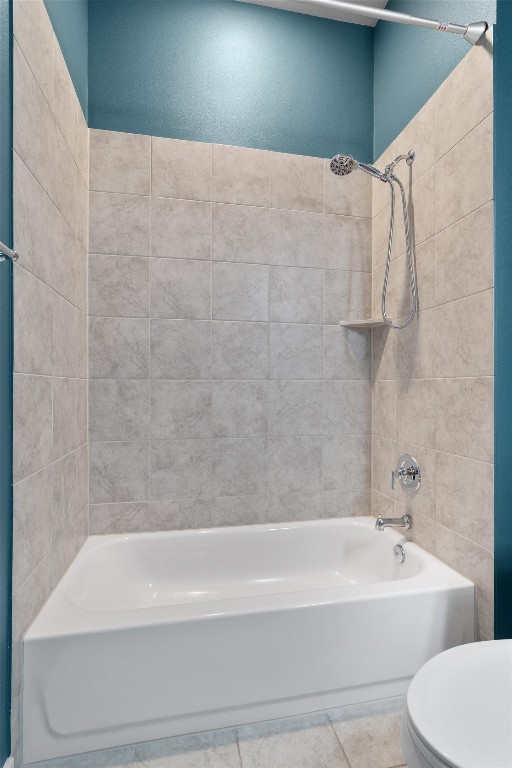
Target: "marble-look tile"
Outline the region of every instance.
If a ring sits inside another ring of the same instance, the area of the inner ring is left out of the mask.
[[[149,259],[145,257],[132,257],[95,254],[90,254],[89,259],[89,312],[92,316],[115,317],[147,317],[149,309]]]
[[[402,441],[428,447],[434,447],[436,430],[436,382],[428,379],[420,380],[411,379],[398,381],[396,387],[396,438]],[[410,418],[413,413],[415,418]]]
[[[212,203],[152,197],[151,202],[151,256],[184,259],[211,260],[212,224]]]
[[[413,162],[409,167],[402,161],[395,171],[405,186],[409,186],[422,176],[426,171],[430,169],[436,160],[435,151],[435,99],[429,99],[403,130],[397,139],[395,145],[400,147],[403,154],[407,153],[412,148],[415,152],[415,157]]]
[[[389,331],[396,336],[396,377],[402,379],[416,379],[433,378],[435,374],[437,347],[436,339],[437,331],[437,319],[438,307],[425,311],[419,312],[409,325],[399,331]]]
[[[370,218],[362,218],[347,216],[338,216],[330,215],[324,217],[324,248],[325,268],[334,269],[369,272],[372,268],[372,222]]]
[[[72,81],[69,72],[56,36],[54,36],[53,55],[54,93],[53,109],[53,113],[71,153],[76,158],[77,146],[77,99]]]
[[[269,512],[268,514],[269,522],[274,523],[299,521],[316,520],[322,518],[323,506],[323,498],[321,492],[311,493],[302,493],[280,493],[276,495],[271,495],[269,501]]]
[[[269,454],[270,468],[269,489],[271,494],[303,492],[316,492],[322,490],[322,438],[318,436],[306,436],[302,437],[269,438]]]
[[[336,436],[323,438],[323,490],[345,490],[364,489],[370,487],[371,469],[371,438],[367,436]]]
[[[77,448],[77,428],[76,379],[58,378],[54,378],[53,383],[53,458],[56,459]]]
[[[210,517],[211,527],[242,525],[249,525],[265,523],[268,521],[268,512],[269,502],[268,493],[263,495],[250,495],[217,497],[212,500]]]
[[[213,263],[212,284],[213,288],[212,305],[213,319],[218,320],[268,321],[269,287],[269,270],[267,266],[251,264]]]
[[[392,438],[396,436],[396,418],[397,404],[396,381],[391,381],[383,380],[374,382],[373,387],[372,410],[373,408],[373,433],[382,437],[387,437]]]
[[[77,165],[85,185],[88,189],[89,181],[89,131],[80,103],[77,101],[77,146],[76,159]]]
[[[213,496],[246,495],[257,495],[266,493],[268,489],[268,447],[266,438],[252,438],[248,439],[232,438],[221,439],[215,438],[212,444],[213,468]]]
[[[218,204],[212,204],[212,257],[214,261],[232,262],[269,263],[269,209],[253,206]]]
[[[211,201],[212,171],[212,145],[194,141],[187,141],[156,137],[151,137],[151,162],[151,192],[153,196],[207,201]]]
[[[371,313],[371,278],[369,273],[334,270],[325,270],[324,307],[324,323],[330,325],[337,325],[340,320],[365,319],[369,318]]]
[[[139,532],[147,532],[150,528],[150,507],[149,502],[122,502],[118,503],[91,504],[89,510],[89,534],[94,535]]]
[[[53,164],[50,160],[54,153],[54,120],[48,104],[34,77],[18,44],[14,40],[13,51],[13,88],[16,95],[16,108],[13,115],[13,144],[15,150],[51,198],[53,190]]]
[[[150,503],[150,527],[151,531],[184,530],[210,527],[210,515],[211,501],[203,499],[183,499],[179,501],[158,501]]]
[[[372,378],[374,381],[379,380],[395,378],[395,351],[397,339],[397,334],[388,327],[378,327],[373,330],[372,353]],[[406,331],[401,331],[402,334]]]
[[[437,199],[434,192],[435,184],[435,173],[437,173],[437,165],[422,175],[407,192],[408,209],[411,234],[411,244],[416,247],[434,235],[437,224]],[[397,198],[397,204],[395,220],[398,224],[396,231],[397,254],[406,253],[406,243],[402,217],[400,213],[401,207],[401,200]],[[437,184],[436,194],[440,191]]]
[[[151,278],[151,305],[150,309],[151,317],[175,319],[200,319],[209,320],[211,316],[211,286],[212,276],[210,263],[196,260],[166,259],[152,258],[150,270]]]
[[[214,379],[268,379],[268,326],[264,323],[238,322],[213,322],[212,337],[212,375]]]
[[[141,768],[241,768],[236,738],[234,730],[222,730],[206,732],[160,741],[147,742],[136,747],[137,765]]]
[[[274,437],[286,437],[322,434],[322,381],[290,381],[282,380],[270,382],[269,409],[269,434]]]
[[[325,379],[371,379],[371,334],[366,330],[356,330],[334,326],[325,326],[323,330],[323,343],[324,353],[323,370]]]
[[[53,314],[53,298],[51,289],[24,269],[16,264],[14,268],[14,312],[16,320],[14,327],[14,370],[21,373],[52,374]]]
[[[323,243],[323,222],[324,218],[321,214],[301,211],[294,211],[270,209],[270,263],[276,265],[320,268],[324,266]]]
[[[372,214],[374,218],[381,211],[389,204],[390,200],[389,186],[386,184],[372,182],[371,188],[372,202]],[[401,145],[400,150],[397,149],[396,140],[391,143],[376,161],[374,165],[383,172],[387,164],[395,158],[403,147]]]
[[[214,437],[262,437],[267,435],[268,427],[267,407],[268,403],[268,383],[261,381],[214,381],[212,393],[212,429]]]
[[[493,557],[492,553],[456,533],[442,525],[438,524],[436,530],[436,555],[440,559],[472,581],[476,586],[477,628],[482,630],[489,637],[493,637],[494,593]]]
[[[323,496],[323,518],[328,519],[353,516],[366,516],[371,514],[371,492],[369,488],[364,490],[334,491],[324,491]]]
[[[88,438],[88,383],[87,379],[76,379],[77,391],[77,445],[79,446],[85,444]]]
[[[53,29],[43,2],[34,2],[34,0],[17,0],[13,4],[13,22],[14,36],[24,55],[49,105],[53,108]]]
[[[142,196],[100,192],[91,192],[89,196],[90,205],[89,210],[89,218],[90,226],[89,230],[90,252],[123,255],[136,255],[145,256],[149,255],[150,233],[150,198]]]
[[[57,539],[63,540],[70,537],[77,510],[76,462],[76,453],[71,453],[52,463],[53,475],[52,533],[53,547]]]
[[[435,241],[433,236],[416,247],[413,255],[415,260],[417,289],[418,293],[418,306],[420,310],[426,310],[436,305],[435,292]],[[395,260],[391,266],[388,293],[391,298],[395,318],[404,318],[412,311],[412,299],[410,281],[409,261],[405,252]],[[379,286],[379,299],[381,292],[381,286]]]
[[[89,384],[89,441],[137,441],[149,439],[149,384],[147,380],[141,379],[132,380],[124,379],[90,379]]]
[[[492,81],[493,75],[492,28],[486,34],[488,44],[474,46],[446,79],[433,97],[436,109],[436,124],[435,128],[436,158],[440,158],[493,111],[493,94]]]
[[[372,391],[370,381],[325,381],[323,385],[323,435],[342,435],[371,433],[372,398]]]
[[[90,165],[89,169],[90,179],[89,183],[91,191],[120,193],[135,195],[150,195],[150,151],[151,137],[129,133],[104,130],[90,129]]]
[[[14,241],[19,252],[23,254],[23,266],[31,273],[53,287],[54,253],[62,251],[62,242],[56,249],[56,223],[61,217],[54,205],[39,183],[16,152],[13,152],[13,217]],[[68,229],[72,240],[72,233],[64,222],[63,232]],[[64,242],[64,252],[67,252],[66,244],[69,239]],[[34,0],[21,0],[30,3]]]
[[[50,557],[45,557],[13,596],[13,607],[12,611],[13,619],[12,635],[14,647],[20,642],[23,635],[38,613],[50,594],[52,589],[51,578],[51,566]]]
[[[52,425],[52,379],[48,377],[29,375],[15,374],[13,385],[13,466],[14,483],[48,465],[52,459],[53,444]]]
[[[83,444],[76,450],[76,466],[77,488],[77,514],[84,510],[88,517],[89,483],[89,449],[88,444]]]
[[[494,282],[494,211],[492,201],[438,234],[435,240],[435,299],[438,304],[461,298],[491,288]]]
[[[210,321],[186,320],[151,320],[151,377],[166,379],[211,379],[211,325]]]
[[[136,501],[147,500],[149,491],[148,442],[90,442],[90,504],[107,502]]]
[[[75,271],[76,293],[76,306],[84,313],[88,313],[88,281],[89,261],[87,252],[77,238],[76,241],[76,264]]]
[[[493,462],[493,377],[478,378],[442,379],[436,381],[436,449],[486,462]],[[416,411],[422,407],[417,402]]]
[[[372,488],[382,494],[394,499],[397,494],[397,488],[393,489],[391,479],[391,472],[395,467],[398,456],[397,449],[397,444],[395,440],[374,435],[372,438]]]
[[[13,491],[13,594],[17,592],[20,587],[44,558],[49,554],[51,547],[51,514],[53,502],[52,477],[52,467],[47,467],[15,484]]]
[[[176,439],[167,441],[152,440],[150,450],[151,478],[151,501],[185,498],[192,499],[207,499],[211,497],[212,481],[212,441],[208,439]]]
[[[494,371],[493,338],[494,312],[493,289],[449,303],[436,308],[435,364],[434,362],[435,376],[439,378],[452,377],[492,376]]]
[[[149,369],[149,320],[136,318],[89,317],[89,373],[91,378],[101,378],[110,379],[119,378],[134,379],[147,377]]]
[[[323,293],[324,271],[320,269],[281,267],[272,267],[270,277],[270,321],[284,323],[322,323],[323,314],[322,301]]]
[[[394,517],[396,508],[395,501],[394,499],[382,494],[377,491],[372,489],[371,496],[371,513],[373,517],[377,517],[380,515],[384,517]]]
[[[349,216],[371,218],[372,214],[372,179],[362,171],[353,173],[344,177],[340,177],[332,173],[330,169],[330,158],[326,158],[324,164],[324,212],[331,214],[338,214]]]
[[[397,500],[395,508],[395,516],[398,517],[408,514],[413,516],[413,527],[404,534],[406,539],[415,543],[423,549],[435,556],[436,552],[436,524],[434,518],[425,516],[419,512],[412,509],[411,503],[412,499],[407,497],[401,496],[405,503],[403,504]]]
[[[379,320],[383,318],[382,307],[382,300],[383,286],[386,268],[382,267],[372,273],[372,306],[371,317]],[[393,292],[392,287],[395,280],[395,269],[397,262],[396,258],[391,264],[389,275],[388,289],[386,296],[385,308],[388,319],[394,320],[396,316],[393,303]]]
[[[217,202],[247,205],[268,206],[269,198],[269,152],[260,150],[232,146],[213,144],[213,184],[212,199]]]
[[[329,712],[333,726],[352,768],[393,768],[403,763],[404,759],[400,746],[400,729],[405,703],[404,697],[397,698],[345,707]]]
[[[76,374],[79,379],[86,379],[88,376],[88,371],[89,367],[88,362],[88,316],[77,311],[76,346]]]
[[[76,177],[76,235],[86,250],[89,250],[89,223],[90,219],[89,214],[89,191],[80,173],[77,170]]]
[[[275,208],[283,208],[289,210],[323,211],[323,181],[324,175],[323,162],[321,158],[273,152],[270,156],[270,207]]]
[[[212,431],[212,386],[210,381],[181,381],[153,380],[151,384],[151,439],[167,440],[174,438],[202,438],[211,437]]]
[[[436,510],[438,522],[488,550],[493,550],[493,532],[494,478],[493,465],[439,452],[436,455]]]
[[[387,256],[389,235],[390,219],[390,207],[387,205],[372,218],[372,236],[371,240],[372,264],[373,271],[385,266]],[[395,230],[392,245],[392,258],[396,258],[400,254],[397,234],[399,226],[398,224]],[[401,210],[397,206],[395,212]]]
[[[271,721],[238,729],[238,740],[243,768],[265,768],[270,765],[274,768],[324,768],[349,768],[348,764],[326,714],[321,713],[297,718]]]
[[[493,118],[492,114],[486,118],[447,153],[435,166],[436,182],[435,216],[437,233],[493,199]],[[478,157],[478,173],[467,174],[467,157]]]
[[[317,379],[322,368],[322,329],[321,325],[295,324],[286,324],[270,323],[270,378],[275,379]]]
[[[53,145],[54,149],[52,167],[53,178],[50,195],[58,209],[73,231],[78,235],[77,218],[77,193],[78,171],[72,154],[58,125],[54,122],[54,132]]]

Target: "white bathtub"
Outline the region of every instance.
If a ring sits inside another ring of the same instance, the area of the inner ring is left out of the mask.
[[[373,517],[284,524],[90,538],[26,635],[24,642],[23,700],[24,714],[23,741],[25,763],[151,739],[275,718],[404,693],[412,676],[433,654],[474,639],[474,585],[412,543],[405,543],[406,561],[400,566],[393,557],[393,545],[402,538],[395,531],[375,532]]]

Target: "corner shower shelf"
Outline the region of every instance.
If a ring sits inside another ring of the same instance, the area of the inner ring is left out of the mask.
[[[385,321],[381,319],[366,319],[364,320],[343,320],[339,322],[339,325],[343,327],[356,328],[374,328],[384,326],[386,325]]]

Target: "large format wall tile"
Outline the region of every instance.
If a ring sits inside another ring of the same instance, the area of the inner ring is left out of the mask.
[[[480,633],[483,638],[492,638],[493,520],[493,319],[492,38],[490,31],[483,46],[475,46],[375,164],[381,168],[394,157],[413,148],[417,155],[410,169],[401,163],[395,171],[406,185],[415,253],[419,314],[404,330],[375,329],[373,333],[373,411],[372,514],[395,515],[412,514],[414,527],[407,537],[433,553],[475,582]],[[389,215],[386,185],[373,184],[373,312],[379,317]],[[388,316],[405,317],[411,302],[403,228],[398,226],[389,281]],[[399,486],[394,493],[389,488],[389,473],[402,453],[411,453],[419,462],[422,478],[419,493],[406,497]],[[479,174],[467,174],[468,157],[478,157]],[[396,412],[396,439],[392,437],[393,408]]]
[[[269,201],[269,152],[239,147],[220,145],[213,145],[213,186],[212,199],[217,202],[247,205],[267,206]]]
[[[212,144],[155,137],[151,137],[152,150],[151,161],[151,194],[158,197],[163,197],[211,201],[212,167]]]
[[[322,159],[281,153],[270,153],[270,204],[272,208],[282,208],[296,210],[323,211],[323,179],[324,171]]]
[[[113,193],[97,192],[91,192],[89,197],[90,203],[89,213],[90,221],[90,252],[99,253],[125,255],[149,255],[149,235],[150,231],[149,212],[149,197]]]
[[[269,264],[269,212],[267,208],[253,206],[214,204],[212,208],[212,258],[217,261],[230,262],[244,262]]]
[[[112,192],[136,195],[150,195],[150,148],[151,138],[147,136],[100,130],[90,130],[90,153],[89,184],[92,191]]]

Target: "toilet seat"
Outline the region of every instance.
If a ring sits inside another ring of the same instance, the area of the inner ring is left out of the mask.
[[[443,652],[426,663],[413,678],[407,694],[407,714],[404,726],[416,751],[422,753],[425,763],[436,768],[512,768],[512,639],[463,645]]]

